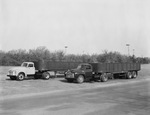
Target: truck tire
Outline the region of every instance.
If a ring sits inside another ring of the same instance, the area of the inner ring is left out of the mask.
[[[131,72],[127,72],[126,77],[127,79],[131,79],[132,77],[132,73]]]
[[[24,73],[19,73],[17,77],[17,80],[20,81],[24,80],[25,76]]]
[[[138,72],[134,71],[132,73],[132,78],[137,78],[137,73]]]
[[[14,76],[10,76],[11,81],[12,80],[16,80],[16,77]]]
[[[48,80],[50,78],[50,74],[47,72],[45,72],[42,74],[42,78],[46,80]]]
[[[83,83],[84,81],[84,76],[83,75],[79,75],[76,80],[77,80],[77,83]]]
[[[101,74],[100,78],[101,82],[107,82],[108,81],[108,77],[107,73],[102,73],[104,74]]]

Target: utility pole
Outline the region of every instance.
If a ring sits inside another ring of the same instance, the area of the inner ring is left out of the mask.
[[[68,46],[65,46],[65,53],[66,55],[67,51]]]
[[[128,56],[130,56],[130,51],[129,46],[130,48],[130,44],[126,44],[126,45],[128,48]]]
[[[133,49],[133,57],[134,55],[135,49]]]

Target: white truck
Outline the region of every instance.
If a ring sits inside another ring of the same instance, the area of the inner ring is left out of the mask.
[[[71,69],[77,66],[80,63],[72,62],[59,62],[45,61],[41,60],[43,61],[29,62],[23,62],[21,65],[21,66],[11,68],[8,72],[7,76],[10,77],[11,80],[17,80],[21,81],[31,76],[34,76],[35,79],[37,79],[41,78],[47,80],[51,77],[50,73],[54,72],[53,73],[53,76],[55,76],[57,71],[65,71],[69,69]]]
[[[25,77],[30,76],[34,76],[36,72],[35,67],[33,62],[23,62],[21,65],[21,66],[11,68],[8,72],[7,76],[10,77],[11,80],[20,80],[20,81],[24,79]]]

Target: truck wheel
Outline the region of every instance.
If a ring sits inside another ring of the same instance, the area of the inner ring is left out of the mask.
[[[24,80],[25,76],[23,73],[19,73],[17,77],[17,80],[21,81]]]
[[[132,78],[137,78],[137,73],[138,72],[134,71],[132,73]]]
[[[45,72],[42,74],[42,78],[46,80],[48,80],[50,78],[50,74],[47,72]]]
[[[84,76],[83,75],[79,75],[77,78],[77,83],[83,83],[84,81]]]
[[[11,81],[12,80],[16,80],[16,77],[12,76],[10,76]]]
[[[107,82],[108,80],[108,75],[106,73],[102,73],[104,74],[101,74],[100,78],[102,82]]]
[[[127,72],[126,78],[129,79],[133,78],[132,77],[132,73],[131,72]]]

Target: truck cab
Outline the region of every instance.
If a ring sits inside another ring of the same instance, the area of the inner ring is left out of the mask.
[[[10,76],[10,79],[14,80],[18,79],[16,80],[23,80],[25,77],[30,76],[35,74],[35,70],[34,63],[32,62],[24,62],[20,65],[22,66],[16,67],[14,67],[10,69],[7,75],[9,78]]]
[[[93,75],[92,76],[93,70],[92,65],[86,63],[82,63],[81,65],[80,63],[76,69],[68,70],[65,74],[65,79],[67,79],[67,81],[71,82],[75,80],[79,83],[81,83],[85,81],[86,80],[92,79]]]

